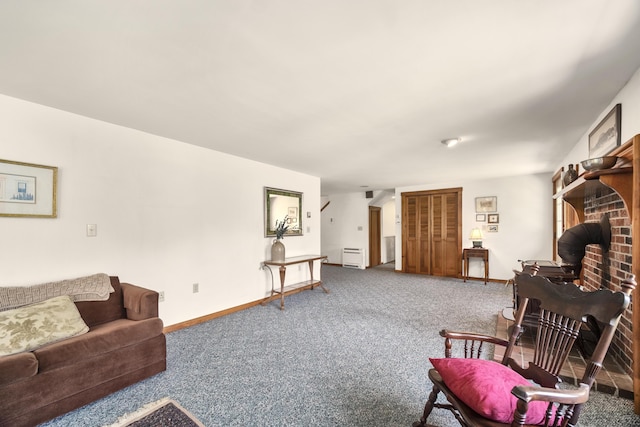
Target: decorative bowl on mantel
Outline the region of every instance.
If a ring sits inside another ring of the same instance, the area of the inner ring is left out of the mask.
[[[614,156],[605,156],[596,158],[588,159],[581,162],[583,168],[587,171],[596,171],[600,170],[609,169],[615,165],[617,161],[618,157]]]

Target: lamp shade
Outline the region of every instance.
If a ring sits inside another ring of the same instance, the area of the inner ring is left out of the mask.
[[[479,228],[473,228],[469,239],[472,240],[474,249],[475,248],[482,248],[482,241],[483,237],[482,232]]]
[[[478,228],[473,228],[471,232],[470,239],[471,240],[482,240],[483,236],[481,230]]]

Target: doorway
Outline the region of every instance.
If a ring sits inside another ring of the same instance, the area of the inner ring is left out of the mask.
[[[376,267],[382,263],[381,256],[381,208],[376,206],[369,206],[369,267]]]
[[[368,267],[379,267],[384,266],[395,271],[395,250],[396,228],[396,213],[395,192],[388,190],[384,190],[371,201],[368,206],[368,242],[367,246],[368,250]]]

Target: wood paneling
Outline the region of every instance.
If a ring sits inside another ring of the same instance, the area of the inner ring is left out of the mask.
[[[461,273],[460,267],[461,241],[461,188],[410,193],[402,193],[403,239],[403,271],[409,273],[429,274],[439,276],[460,277]]]

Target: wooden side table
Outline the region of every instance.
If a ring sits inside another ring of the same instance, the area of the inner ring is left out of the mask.
[[[304,255],[287,258],[283,261],[263,261],[263,268],[268,267],[279,267],[280,283],[280,291],[275,287],[272,279],[272,288],[270,297],[262,302],[263,305],[276,298],[280,298],[280,309],[284,311],[284,299],[285,293],[291,293],[298,292],[305,289],[314,289],[315,286],[319,286],[326,294],[330,291],[324,287],[321,280],[314,279],[313,274],[313,263],[317,260],[324,262],[329,257],[322,255]],[[290,265],[300,264],[302,263],[308,263],[310,274],[310,280],[305,281],[286,286],[285,285],[286,267]]]
[[[488,249],[484,248],[464,248],[463,251],[462,257],[464,265],[464,283],[469,277],[469,258],[482,258],[484,263],[484,283],[486,286],[489,276],[489,253]]]

